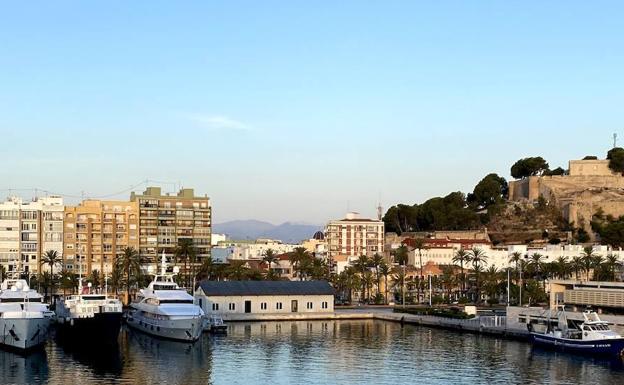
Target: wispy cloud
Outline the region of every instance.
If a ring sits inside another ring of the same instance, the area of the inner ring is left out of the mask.
[[[189,120],[203,127],[213,130],[247,131],[251,130],[253,127],[246,123],[230,118],[226,116],[218,115],[190,114],[184,116]]]

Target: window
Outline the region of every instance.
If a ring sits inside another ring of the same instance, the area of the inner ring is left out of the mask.
[[[235,311],[235,303],[230,303],[229,306],[229,310],[231,311]]]
[[[277,302],[276,305],[276,309],[278,310],[282,310],[283,308],[283,306],[281,302]]]
[[[219,309],[219,304],[217,303],[213,303],[212,306],[212,310],[214,311],[218,311]],[[231,307],[230,310],[232,310]],[[230,305],[232,305],[231,303]]]
[[[322,309],[327,309],[328,307],[328,302],[322,302]]]
[[[313,303],[311,302],[307,302],[306,304],[306,308],[309,309],[313,309]]]
[[[266,302],[262,302],[261,305],[261,310],[267,310],[267,304]]]

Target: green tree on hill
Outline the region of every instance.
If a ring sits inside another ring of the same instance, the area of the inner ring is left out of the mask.
[[[545,171],[549,170],[549,164],[541,157],[527,157],[519,160],[511,166],[511,176],[517,179],[525,178],[531,176],[542,175]]]
[[[607,153],[607,158],[609,161],[609,168],[615,172],[622,173],[624,174],[624,149],[620,147],[615,147]]]
[[[506,180],[495,173],[491,173],[484,177],[475,187],[473,192],[469,197],[469,201],[471,200],[479,206],[482,207],[487,207],[504,201],[508,191],[508,184]]]

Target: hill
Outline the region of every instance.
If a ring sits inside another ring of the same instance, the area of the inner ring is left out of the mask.
[[[290,222],[286,222],[279,225],[275,225],[270,223],[256,220],[236,220],[213,225],[213,233],[225,233],[230,239],[239,240],[252,240],[262,238],[278,239],[286,243],[298,243],[303,240],[311,238],[316,231],[322,230],[322,226],[318,225],[304,224]]]

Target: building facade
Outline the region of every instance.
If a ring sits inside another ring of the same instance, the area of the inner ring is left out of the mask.
[[[8,272],[17,271],[27,274],[36,274],[50,268],[42,265],[42,256],[48,251],[52,250],[62,255],[63,247],[63,213],[64,207],[62,198],[55,196],[35,198],[31,201],[24,202],[21,198],[10,197],[4,202],[0,204],[0,262]]]
[[[353,212],[347,214],[344,219],[330,221],[326,227],[325,234],[325,238],[327,245],[327,254],[331,260],[334,256],[345,255],[350,258],[358,257],[362,255],[372,256],[377,253],[383,254],[384,248],[384,221],[364,218],[359,218],[358,214]]]
[[[225,320],[252,319],[256,316],[268,316],[278,314],[311,313],[330,313],[334,311],[334,289],[325,281],[201,281],[195,293],[195,303],[201,307],[207,315],[219,315]]]
[[[139,244],[139,211],[137,202],[86,200],[79,205],[65,207],[64,216],[63,255],[64,266],[67,270],[78,274],[87,275],[96,270],[103,274],[111,274],[117,255],[123,254],[124,247],[132,247],[138,250]]]
[[[211,252],[211,209],[210,200],[207,196],[201,197],[195,196],[193,189],[181,189],[176,195],[162,194],[160,187],[148,187],[143,194],[132,193],[130,200],[138,204],[139,214],[139,252],[144,262],[148,265],[156,266],[158,262],[158,257],[163,253],[173,262],[176,248],[182,239],[188,239],[192,241],[197,253],[197,263],[201,263],[204,258],[210,258]]]

